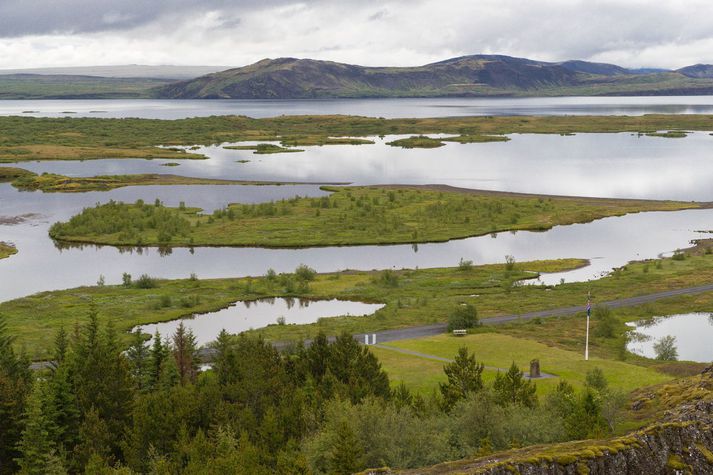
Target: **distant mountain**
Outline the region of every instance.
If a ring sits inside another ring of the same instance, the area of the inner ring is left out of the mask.
[[[173,82],[168,80],[151,78],[106,78],[90,76],[64,75],[12,74],[0,75],[0,99],[103,99],[126,98],[145,98],[152,97],[152,92],[156,87]]]
[[[691,78],[713,78],[713,65],[707,64],[695,64],[697,65],[688,66],[677,70],[677,72]]]
[[[164,65],[155,66],[141,65],[118,65],[114,66],[61,67],[23,69],[0,69],[0,75],[32,74],[37,75],[56,75],[89,76],[112,78],[149,78],[182,80],[191,79],[215,72],[226,70],[226,66],[186,66]]]
[[[318,60],[289,58],[265,59],[248,66],[226,70],[156,88],[153,94],[161,98],[191,99],[195,98],[278,99],[389,97],[489,96],[556,96],[579,95],[670,95],[713,94],[713,76],[687,74],[681,71],[653,70],[632,70],[615,65],[582,61],[545,62],[499,55],[470,55],[415,67],[370,67]]]
[[[572,60],[559,63],[561,66],[569,70],[576,72],[601,75],[607,76],[629,74],[635,74],[634,71],[612,64],[588,62],[579,60]]]

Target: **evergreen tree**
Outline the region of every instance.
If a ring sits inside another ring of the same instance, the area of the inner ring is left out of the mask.
[[[193,383],[198,372],[196,340],[191,330],[185,328],[184,323],[181,321],[173,337],[173,346],[172,350],[179,376],[181,384]]]
[[[160,378],[164,361],[168,355],[168,348],[164,346],[160,333],[157,330],[154,335],[149,358],[148,381],[148,387],[153,388],[157,386]]]
[[[216,340],[215,345],[216,354],[213,363],[213,371],[217,374],[219,385],[224,386],[232,382],[236,374],[237,363],[236,360],[236,354],[232,347],[230,335],[223,329],[219,334]]]
[[[48,416],[51,420],[53,429],[52,438],[60,454],[67,454],[71,452],[78,441],[81,416],[73,389],[69,370],[67,365],[61,364],[53,374],[48,383],[48,399],[47,404]]]
[[[498,372],[493,386],[497,402],[502,405],[513,404],[532,408],[537,405],[536,385],[525,378],[523,373],[513,361],[510,368],[504,375]]]
[[[120,455],[119,443],[130,418],[130,411],[133,398],[132,384],[126,359],[122,354],[113,327],[108,324],[104,332],[100,331],[96,309],[92,308],[88,323],[82,328],[72,353],[71,372],[77,403],[81,413],[86,418],[90,410],[96,411],[97,416],[106,426],[111,442],[111,451],[116,458]]]
[[[21,455],[17,460],[21,474],[32,475],[61,474],[66,473],[57,455],[56,447],[50,433],[55,432],[52,421],[46,413],[45,404],[47,397],[45,383],[38,379],[28,399],[25,415],[26,421],[21,440],[18,447]]]
[[[29,368],[29,362],[26,357],[18,356],[13,349],[14,340],[7,331],[4,318],[0,314],[0,474],[12,473],[17,469],[14,460],[20,455],[16,448],[20,440],[23,426],[23,415],[25,411],[25,401],[31,389],[31,376]]]
[[[130,346],[126,351],[126,356],[129,363],[130,373],[135,387],[140,391],[145,390],[148,386],[150,358],[149,352],[140,329],[137,328],[132,334],[132,338]]]
[[[330,468],[331,473],[342,475],[348,475],[356,472],[363,468],[364,458],[364,449],[359,439],[346,421],[343,421],[338,424],[331,453]]]
[[[69,341],[68,343],[67,333],[62,325],[55,336],[53,356],[54,364],[58,365],[64,362],[67,353]]]
[[[86,413],[80,427],[79,434],[79,443],[75,448],[73,456],[76,464],[83,468],[93,457],[107,463],[112,459],[112,447],[113,438],[107,425],[102,419],[96,409],[90,408]]]
[[[476,361],[475,355],[469,355],[467,347],[460,347],[454,361],[444,366],[444,371],[448,380],[446,383],[440,383],[439,388],[444,400],[445,407],[450,410],[457,401],[467,398],[470,395],[478,392],[483,389],[482,373],[484,369],[484,365]]]

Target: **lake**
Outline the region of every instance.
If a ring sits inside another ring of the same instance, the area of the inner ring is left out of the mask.
[[[46,194],[38,192],[18,192],[8,184],[0,184],[1,216],[32,214],[19,224],[0,226],[3,240],[15,243],[20,253],[0,261],[0,300],[15,298],[40,291],[95,284],[101,274],[108,284],[119,284],[124,271],[136,276],[144,273],[163,278],[186,278],[193,272],[201,278],[263,275],[270,267],[279,272],[292,272],[299,264],[306,264],[321,272],[349,269],[368,270],[375,269],[455,266],[462,257],[480,264],[504,262],[505,255],[513,255],[519,261],[573,257],[590,259],[592,265],[569,272],[543,275],[542,282],[553,284],[563,279],[569,282],[595,278],[634,259],[654,258],[688,246],[691,240],[710,236],[698,231],[712,228],[713,209],[642,213],[602,219],[589,223],[558,226],[547,232],[508,232],[432,244],[281,249],[213,247],[192,249],[178,248],[167,254],[155,248],[124,250],[109,246],[100,247],[92,245],[58,248],[46,234],[52,222],[66,219],[86,206],[112,199],[134,202],[138,197],[152,203],[156,197],[172,207],[184,200],[210,211],[233,201],[258,202],[296,195],[317,196],[324,194],[317,186],[171,186],[127,187],[105,192],[70,194]]]
[[[41,291],[95,284],[101,274],[109,284],[119,283],[123,272],[169,278],[184,278],[195,272],[200,278],[263,275],[269,268],[288,273],[303,262],[321,272],[349,269],[403,268],[455,266],[462,257],[480,264],[503,262],[505,255],[513,255],[519,261],[570,257],[589,258],[592,265],[569,272],[541,276],[544,283],[594,279],[633,259],[654,258],[688,246],[691,240],[710,236],[700,231],[713,229],[713,210],[639,214],[556,228],[546,232],[504,233],[434,244],[293,249],[219,248],[176,249],[167,254],[155,249],[128,250],[93,246],[58,248],[46,234],[52,222],[67,219],[85,207],[113,200],[132,202],[140,198],[150,203],[157,198],[174,207],[181,201],[211,211],[232,202],[254,203],[293,197],[325,195],[317,186],[167,186],[127,187],[110,191],[73,194],[19,192],[8,183],[0,184],[0,217],[26,216],[17,224],[0,224],[0,240],[15,243],[20,253],[0,262],[0,301]],[[552,194],[713,201],[713,136],[700,131],[680,140],[632,134],[512,135],[509,142],[465,144],[450,143],[438,149],[400,149],[384,144],[397,137],[374,137],[375,145],[306,147],[303,153],[264,155],[217,146],[201,147],[208,160],[181,160],[179,167],[163,167],[168,160],[106,160],[29,162],[18,165],[37,172],[52,172],[75,176],[134,173],[170,173],[188,176],[276,181],[427,184],[434,183],[481,189]],[[544,114],[581,113],[713,112],[713,97],[615,98],[461,99],[412,99],[304,101],[0,101],[0,115],[38,109],[45,116],[72,109],[93,116],[180,117],[232,112],[265,117],[281,113],[356,113],[391,116],[539,113]],[[106,109],[106,115],[89,112]]]
[[[670,335],[675,337],[679,360],[703,362],[713,362],[713,314],[707,313],[690,313],[667,316],[660,316],[646,321],[628,323],[639,338],[632,338],[626,347],[631,352],[651,358],[655,358],[654,344],[663,337]]]
[[[199,347],[215,340],[222,329],[232,334],[276,324],[303,324],[316,323],[319,319],[340,316],[369,316],[384,306],[383,305],[333,299],[329,300],[315,300],[284,298],[270,298],[251,301],[239,301],[228,307],[215,312],[194,315],[193,317],[140,326],[142,333],[154,335],[157,330],[163,337],[173,335],[181,322],[192,331]]]
[[[713,114],[713,96],[637,96],[633,97],[558,97],[536,98],[399,98],[365,99],[279,100],[166,100],[138,99],[94,100],[0,100],[0,115],[17,115],[51,117],[89,117],[110,118],[133,117],[160,119],[177,119],[189,117],[236,114],[259,118],[283,115],[341,114],[393,118],[461,116],[484,115],[638,115],[655,113],[668,114]]]
[[[701,131],[680,139],[640,136],[628,133],[608,134],[580,134],[569,136],[536,134],[512,135],[510,141],[467,144],[450,143],[437,149],[405,149],[385,144],[402,136],[371,137],[375,145],[345,145],[301,147],[305,152],[297,153],[258,155],[246,150],[229,150],[219,146],[202,147],[195,151],[211,157],[207,160],[181,160],[178,167],[161,166],[171,160],[108,159],[104,160],[24,162],[18,165],[38,173],[47,172],[76,176],[148,173],[167,173],[198,177],[267,181],[346,182],[357,184],[444,184],[468,188],[548,194],[611,197],[713,201],[713,135]],[[194,199],[187,194],[185,202],[192,205]]]

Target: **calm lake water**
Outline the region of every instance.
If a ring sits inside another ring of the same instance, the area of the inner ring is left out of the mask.
[[[177,167],[161,166],[170,160],[146,160],[116,159],[77,161],[53,161],[22,163],[18,166],[40,173],[47,172],[76,176],[143,173],[169,173],[187,176],[271,181],[332,182],[352,182],[356,184],[445,184],[468,188],[568,195],[713,201],[713,136],[699,131],[681,139],[640,136],[628,133],[610,134],[581,134],[570,136],[532,134],[511,136],[511,141],[469,144],[450,143],[437,149],[405,149],[385,145],[398,136],[371,137],[377,144],[301,147],[306,151],[299,153],[257,155],[245,150],[229,150],[219,146],[202,147],[197,151],[211,158],[205,160],[180,160]],[[187,196],[185,202],[192,203],[192,196]]]
[[[316,323],[319,319],[340,316],[368,316],[380,309],[384,305],[340,300],[316,300],[271,298],[252,301],[240,301],[224,309],[214,312],[193,315],[193,317],[154,324],[140,326],[141,332],[153,335],[157,330],[163,337],[173,335],[181,322],[192,331],[199,345],[204,345],[214,340],[223,329],[232,334],[236,334],[245,331],[264,327],[278,323],[278,319],[284,319],[284,325]]]
[[[656,317],[650,320],[627,324],[633,327],[635,332],[640,337],[631,340],[626,348],[633,352],[651,358],[655,358],[654,344],[663,337],[670,335],[675,337],[679,360],[703,362],[713,362],[713,314],[705,313],[689,313],[669,316]]]
[[[201,116],[237,114],[260,118],[282,115],[321,114],[335,114],[356,115],[391,118],[408,117],[432,117],[486,115],[639,115],[651,113],[680,114],[702,114],[713,113],[713,96],[654,96],[650,97],[565,97],[543,98],[424,98],[368,99],[282,100],[156,100],[144,99],[89,100],[0,100],[0,115],[19,115],[53,117],[131,117],[173,119]]]
[[[112,199],[134,202],[138,197],[150,202],[157,198],[174,207],[184,199],[209,211],[234,201],[255,202],[299,195],[319,196],[324,193],[315,186],[166,186],[121,188],[113,191],[76,194],[45,194],[38,192],[17,192],[8,184],[0,184],[1,215],[15,216],[36,213],[20,224],[0,226],[2,239],[16,244],[20,253],[0,261],[0,301],[46,290],[95,284],[102,274],[108,284],[119,284],[124,271],[136,276],[143,273],[166,278],[185,278],[195,272],[200,278],[263,275],[270,267],[279,272],[290,272],[303,263],[323,272],[350,269],[369,270],[374,269],[455,266],[461,258],[470,259],[479,264],[504,262],[504,255],[513,255],[519,261],[572,257],[592,259],[590,266],[566,273],[543,275],[542,281],[548,283],[592,279],[634,259],[652,258],[688,246],[691,240],[710,236],[697,231],[710,229],[713,222],[713,209],[672,212],[650,212],[598,220],[590,223],[556,227],[546,232],[508,232],[441,243],[409,245],[308,248],[304,249],[218,248],[175,249],[166,255],[155,248],[128,251],[109,246],[99,247],[93,245],[60,249],[48,238],[47,231],[52,222],[66,219],[86,206]]]
[[[195,272],[200,278],[261,275],[270,268],[287,273],[303,262],[319,271],[454,266],[462,257],[478,264],[502,262],[507,254],[520,261],[568,257],[590,258],[592,265],[568,273],[543,276],[542,281],[552,283],[595,278],[633,259],[652,258],[688,246],[692,239],[710,236],[697,231],[713,229],[713,210],[639,214],[556,228],[547,232],[504,233],[437,244],[296,249],[216,248],[177,249],[167,255],[155,249],[129,250],[90,246],[58,249],[46,233],[53,222],[67,219],[87,206],[112,199],[132,202],[140,198],[150,202],[157,198],[174,207],[181,201],[211,211],[232,202],[254,203],[296,196],[320,196],[325,193],[313,185],[285,186],[192,186],[130,187],[104,192],[53,194],[17,191],[8,184],[0,184],[0,217],[26,216],[19,224],[0,224],[0,240],[17,244],[19,254],[0,261],[0,301],[40,291],[94,284],[102,274],[108,284],[119,283],[123,272],[169,278],[186,277]],[[375,145],[307,147],[303,153],[260,155],[213,146],[199,149],[210,158],[206,160],[181,160],[179,167],[163,167],[167,160],[108,160],[31,162],[19,165],[30,170],[79,176],[132,173],[170,173],[188,176],[277,181],[428,184],[433,183],[483,189],[553,194],[713,201],[713,136],[698,132],[680,140],[621,134],[513,135],[507,143],[455,144],[429,150],[407,150],[384,145],[395,137],[375,138]],[[15,114],[30,110],[41,111],[35,115],[61,115],[62,111],[74,110],[88,116],[107,117],[133,116],[175,118],[197,115],[237,113],[258,116],[305,113],[348,113],[390,117],[489,114],[635,114],[654,112],[682,113],[713,112],[713,97],[491,99],[411,99],[308,101],[0,101],[0,114]]]

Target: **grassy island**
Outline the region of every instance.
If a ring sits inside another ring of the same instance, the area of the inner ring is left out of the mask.
[[[34,190],[40,190],[44,192],[73,192],[104,191],[127,186],[172,185],[288,185],[299,183],[285,182],[234,180],[188,177],[169,174],[151,174],[117,175],[86,177],[70,177],[62,175],[45,173],[38,175],[31,172],[27,172],[12,180],[12,185],[21,190],[29,191]]]
[[[0,259],[3,259],[11,256],[17,253],[17,249],[13,246],[4,242],[0,242]]]
[[[279,145],[264,143],[254,145],[230,146],[224,146],[223,149],[234,150],[253,150],[253,154],[268,154],[285,153],[304,152],[304,149],[299,149],[279,146]]]
[[[58,118],[0,117],[0,162],[16,162],[32,160],[67,160],[109,158],[142,158],[197,159],[205,156],[185,150],[185,146],[219,144],[229,142],[253,141],[279,142],[285,147],[317,145],[368,144],[373,142],[365,137],[398,135],[453,134],[451,138],[439,140],[466,143],[507,140],[505,134],[528,133],[570,134],[577,133],[611,133],[615,132],[656,133],[663,131],[713,131],[713,115],[674,115],[652,114],[641,116],[492,116],[404,119],[389,119],[352,116],[284,116],[258,119],[242,116],[218,116],[171,120],[138,119]]]
[[[160,205],[143,203],[129,204],[113,202],[86,209],[68,221],[54,224],[49,233],[55,240],[127,246],[143,245],[178,246],[237,246],[292,247],[437,242],[509,230],[546,230],[556,225],[576,223],[634,212],[676,210],[701,207],[700,203],[684,202],[542,196],[470,190],[441,186],[382,186],[378,187],[322,187],[332,192],[330,196],[319,198],[296,198],[260,204],[234,204],[208,215],[199,214],[200,210],[193,208],[170,208]]]

